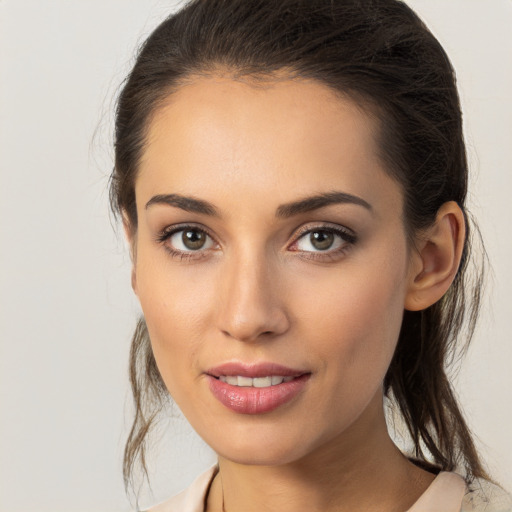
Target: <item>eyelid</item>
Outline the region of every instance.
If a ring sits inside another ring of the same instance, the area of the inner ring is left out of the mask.
[[[155,238],[155,242],[162,244],[169,253],[174,257],[178,257],[181,259],[189,259],[193,258],[197,259],[206,256],[207,253],[218,248],[219,244],[208,228],[201,224],[192,223],[188,222],[189,223],[181,223],[168,226],[158,232]],[[189,230],[193,230],[205,233],[214,243],[214,247],[210,248],[186,251],[181,250],[166,243],[171,237],[177,233]]]
[[[295,232],[292,243],[288,245],[287,250],[298,253],[304,258],[323,261],[330,260],[335,260],[343,255],[355,245],[358,239],[356,233],[351,229],[341,225],[337,224],[322,222],[324,223],[309,223],[302,226]],[[315,231],[324,231],[333,233],[341,238],[343,242],[340,247],[332,249],[312,251],[293,248],[304,236]]]
[[[202,231],[215,240],[215,238],[207,227],[203,225],[198,223],[188,222],[173,224],[165,227],[158,232],[155,239],[160,240],[165,239],[180,231],[184,231],[188,229],[193,230]]]
[[[293,240],[292,244],[296,243],[300,238],[309,233],[317,231],[328,231],[333,232],[341,236],[345,239],[350,243],[355,243],[357,240],[357,236],[355,232],[351,229],[347,227],[337,224],[324,222],[322,223],[309,223],[302,226],[296,230],[293,236]]]

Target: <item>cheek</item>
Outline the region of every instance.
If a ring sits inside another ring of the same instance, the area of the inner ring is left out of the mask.
[[[304,340],[304,351],[308,360],[313,361],[318,369],[318,390],[309,413],[315,419],[312,428],[317,428],[319,423],[329,425],[330,436],[347,428],[361,416],[381,388],[395,349],[401,327],[403,312],[403,288],[401,284],[401,268],[396,271],[388,266],[387,271],[353,270],[326,284],[322,294],[316,286],[316,295],[308,283],[304,283],[304,290],[296,296],[317,297],[298,306],[302,313],[302,333],[298,338]]]
[[[137,277],[137,293],[147,325],[156,362],[165,383],[170,392],[174,392],[173,378],[193,378],[197,373],[195,366],[196,354],[205,338],[204,327],[206,323],[204,311],[208,311],[208,293],[204,280],[198,272],[176,272],[168,262],[155,260],[155,258],[145,258],[143,254],[138,254]]]
[[[301,279],[300,289],[294,294],[301,303],[296,309],[302,311],[302,318],[310,318],[309,322],[328,329],[329,327],[335,331],[348,334],[366,331],[379,325],[383,328],[388,324],[394,324],[403,312],[405,282],[403,272],[403,266],[399,265],[372,265],[355,265],[309,279],[307,275]],[[320,318],[324,318],[322,322],[318,322]]]
[[[405,252],[390,258],[383,257],[380,261],[361,261],[345,267],[340,266],[338,271],[322,278],[312,279],[306,275],[301,282],[301,288],[296,295],[296,310],[302,311],[301,320],[302,326],[308,333],[303,339],[316,340],[304,349],[314,353],[338,372],[338,376],[331,374],[333,380],[343,373],[348,387],[357,386],[361,379],[375,379],[375,383],[384,377],[396,346],[402,322],[406,282],[405,277]]]

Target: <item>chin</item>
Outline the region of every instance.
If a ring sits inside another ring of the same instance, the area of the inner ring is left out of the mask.
[[[281,425],[279,429],[275,420],[266,426],[256,425],[252,428],[240,428],[238,432],[233,428],[228,429],[232,435],[226,436],[226,431],[217,435],[211,430],[205,440],[220,457],[242,465],[278,466],[288,464],[300,460],[322,443],[318,440],[307,439],[304,435],[304,429],[297,430],[290,426]]]
[[[218,456],[240,465],[271,466],[280,466],[291,463],[302,458],[304,454],[301,450],[300,454],[297,450],[287,446],[269,447],[244,446],[240,448],[230,447],[225,450],[220,450],[217,452]]]

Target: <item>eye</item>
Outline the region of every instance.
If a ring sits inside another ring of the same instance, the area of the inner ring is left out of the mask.
[[[216,243],[213,239],[205,230],[198,227],[190,226],[176,226],[172,228],[168,228],[159,235],[158,241],[164,244],[169,251],[174,255],[187,256],[193,253],[200,253],[216,247]]]
[[[313,231],[305,235],[299,239],[297,246],[299,250],[310,251],[314,250],[323,251],[335,248],[335,244],[339,245],[342,242],[339,236],[337,236],[332,232],[324,230],[316,230],[318,231]]]
[[[196,251],[213,247],[213,241],[206,232],[196,229],[185,229],[176,232],[169,237],[169,243],[173,245],[173,247],[181,251]]]
[[[355,234],[347,229],[341,227],[317,227],[311,228],[305,227],[296,240],[289,249],[295,251],[314,253],[334,253],[343,251],[356,242],[356,238]]]

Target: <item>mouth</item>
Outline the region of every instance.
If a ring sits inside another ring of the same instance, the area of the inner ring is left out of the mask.
[[[288,377],[280,376],[276,376],[254,377],[254,378],[238,375],[240,376],[232,375],[221,375],[217,378],[222,382],[223,382],[233,386],[244,387],[266,388],[271,386],[275,386],[283,383],[284,382],[289,382],[295,379],[297,377],[287,376]]]
[[[246,364],[235,362],[220,365],[205,372],[208,379],[210,391],[217,400],[230,410],[240,414],[260,414],[269,412],[290,402],[302,392],[310,378],[311,372],[286,367],[272,363]]]

